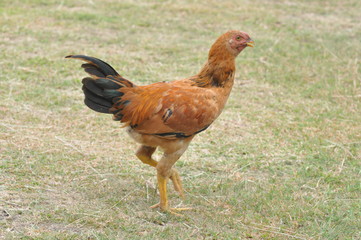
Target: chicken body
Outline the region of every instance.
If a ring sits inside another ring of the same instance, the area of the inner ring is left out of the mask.
[[[171,179],[176,190],[183,197],[183,187],[178,173],[173,166],[182,155],[195,135],[207,129],[223,110],[232,88],[234,82],[235,68],[235,58],[246,46],[252,46],[253,42],[246,33],[238,31],[229,31],[218,38],[209,51],[208,60],[199,73],[193,77],[169,82],[161,82],[143,86],[137,86],[121,76],[108,64],[98,59],[81,55],[72,55],[66,57],[80,59],[88,63],[81,65],[92,77],[83,79],[83,89],[85,96],[85,104],[90,108],[98,112],[114,114],[113,119],[123,123],[129,135],[141,145],[135,155],[144,163],[156,168],[160,198],[160,202],[152,207],[159,207],[164,211],[175,212],[169,206],[167,196],[167,180]],[[158,146],[164,153],[159,161],[153,160],[152,155]]]

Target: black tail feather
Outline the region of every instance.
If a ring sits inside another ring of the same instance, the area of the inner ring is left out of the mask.
[[[89,75],[98,77],[103,78],[101,77],[106,77],[102,71],[96,66],[88,63],[84,63],[86,64],[82,64],[81,66]]]
[[[105,107],[111,108],[112,107],[112,103],[109,100],[97,95],[96,95],[90,91],[84,86],[83,85],[82,89],[84,93],[85,97],[89,98],[91,100],[96,103]]]
[[[101,72],[102,72],[104,76],[112,75],[115,76],[119,76],[119,74],[107,63],[101,60],[96,58],[83,55],[70,55],[65,57],[68,58],[80,59],[87,62],[92,65],[97,66],[97,69]]]
[[[109,79],[103,78],[98,78],[100,79],[96,79],[95,81],[97,85],[105,89],[118,89],[123,86],[116,82]]]
[[[91,109],[97,112],[110,114],[109,109],[109,107],[105,107],[102,105],[98,104],[94,102],[88,98],[87,97],[84,99],[84,103]]]
[[[91,77],[87,77],[82,80],[83,86],[82,88],[85,96],[84,103],[91,109],[98,112],[110,114],[114,114],[113,120],[121,120],[123,116],[121,110],[116,102],[121,102],[121,99],[124,94],[120,89],[124,87],[137,87],[130,81],[125,79],[118,74],[110,65],[103,61],[99,59],[82,55],[70,55],[65,58],[79,59],[88,62],[81,65],[87,73],[91,75]],[[126,100],[122,105],[126,106],[125,105]]]
[[[119,90],[109,89],[105,89],[103,92],[103,96],[106,98],[111,100],[112,99],[115,97],[120,97],[124,95],[124,93],[117,91]]]
[[[84,86],[90,91],[95,94],[102,97],[103,95],[103,89],[102,89],[98,86],[96,84],[94,80],[95,79],[89,78],[85,78],[82,80],[83,86]]]

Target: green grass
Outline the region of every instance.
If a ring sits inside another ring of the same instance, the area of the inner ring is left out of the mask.
[[[83,0],[79,1],[31,0],[2,0],[0,4],[0,202],[0,239],[361,239],[361,163],[361,45],[360,4],[359,0],[325,1],[187,1]],[[248,32],[256,43],[256,48],[243,51],[237,61],[236,83],[226,107],[220,118],[206,131],[195,138],[188,150],[176,164],[183,178],[187,198],[181,201],[170,186],[170,202],[172,206],[189,206],[195,208],[180,218],[148,208],[159,200],[156,187],[155,170],[142,164],[135,156],[136,145],[110,116],[95,113],[84,106],[80,80],[85,75],[79,67],[80,63],[64,59],[68,54],[85,54],[100,58],[110,63],[124,76],[140,85],[183,78],[197,73],[206,59],[209,47],[218,36],[229,29],[238,29]]]

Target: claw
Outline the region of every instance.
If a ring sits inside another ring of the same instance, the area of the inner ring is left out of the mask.
[[[181,214],[177,212],[183,211],[192,210],[194,209],[192,208],[171,208],[163,209],[161,205],[159,204],[161,203],[157,203],[157,204],[151,206],[150,208],[155,208],[159,207],[161,210],[161,211],[172,214],[178,216],[184,216]]]
[[[160,207],[160,203],[158,203],[149,207],[153,209],[154,208]]]

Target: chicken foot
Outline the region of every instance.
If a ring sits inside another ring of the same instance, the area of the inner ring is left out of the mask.
[[[191,210],[191,208],[169,208],[169,206],[167,196],[167,177],[164,177],[158,172],[157,176],[159,192],[160,192],[160,202],[152,206],[151,207],[151,208],[155,208],[159,207],[162,211],[165,211],[178,216],[183,216],[180,214],[176,212],[180,211]]]
[[[143,145],[142,144],[138,150],[137,149],[136,156],[144,163],[150,165],[150,166],[157,167],[158,162],[152,158],[152,154],[155,152],[156,148]],[[182,185],[182,182],[178,172],[176,169],[172,168],[171,170],[171,174],[169,178],[172,180],[174,188],[179,194],[181,198],[184,198],[184,193]]]
[[[168,200],[167,195],[167,181],[169,177],[173,182],[175,189],[179,188],[182,189],[182,185],[177,185],[177,183],[181,183],[180,180],[179,174],[172,168],[175,163],[180,157],[187,148],[189,142],[186,142],[179,147],[170,151],[165,151],[161,159],[156,166],[157,172],[158,187],[160,196],[160,202],[151,207],[153,208],[158,207],[162,210],[179,216],[182,216],[174,211],[179,211],[188,210],[192,208],[169,208]]]

